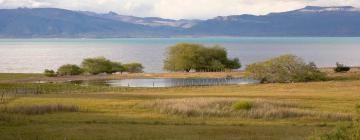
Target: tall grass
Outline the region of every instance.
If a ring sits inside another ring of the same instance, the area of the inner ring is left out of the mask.
[[[0,108],[0,111],[4,113],[14,113],[19,114],[34,115],[38,115],[50,113],[61,112],[77,112],[79,111],[79,107],[74,105],[70,105],[54,104],[50,104],[46,105],[25,105],[9,107],[6,106],[2,108]]]
[[[17,98],[16,97],[15,94],[11,94],[3,91],[0,91],[0,106],[2,104],[6,104],[7,103],[13,99]]]
[[[320,112],[316,112],[307,110],[301,108],[295,104],[286,102],[271,101],[258,99],[256,100],[241,99],[235,98],[184,98],[182,99],[159,99],[154,101],[150,101],[139,105],[141,107],[155,110],[162,113],[185,116],[190,117],[236,117],[244,118],[261,119],[278,119],[287,118],[306,117],[310,117],[323,118],[333,120],[351,120],[352,116],[348,114],[336,113],[338,114]]]

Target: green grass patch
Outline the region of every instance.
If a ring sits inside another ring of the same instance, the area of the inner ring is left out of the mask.
[[[251,109],[253,105],[252,106],[252,102],[248,101],[238,101],[236,102],[232,105],[232,107],[233,109],[238,110],[250,110]]]
[[[43,74],[29,73],[0,73],[0,81],[3,80],[13,80],[27,78],[35,78],[44,77],[44,75]]]
[[[51,113],[60,112],[77,112],[79,111],[79,107],[74,105],[53,104],[48,104],[46,105],[24,105],[12,106],[10,107],[6,106],[2,108],[0,108],[0,111],[6,113],[24,114],[29,115],[39,115]]]
[[[83,93],[104,92],[127,92],[133,90],[135,88],[118,87],[100,86],[102,85],[96,86],[85,86],[77,84],[63,83],[46,83],[42,84],[36,83],[9,83],[7,84],[0,84],[0,95],[1,93],[22,94],[40,94],[61,93]]]

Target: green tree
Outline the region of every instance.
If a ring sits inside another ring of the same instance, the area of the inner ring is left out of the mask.
[[[191,70],[202,71],[207,70],[216,71],[220,71],[226,69],[237,69],[241,67],[240,63],[238,58],[231,60],[227,58],[227,53],[225,48],[218,46],[210,47],[206,47],[202,45],[198,44],[193,44],[181,43],[183,44],[178,44],[169,48],[168,51],[167,56],[164,62],[164,69],[170,71],[184,71],[188,72]]]
[[[239,59],[237,58],[235,58],[231,60],[227,60],[226,67],[226,68],[231,69],[240,69],[241,68],[241,64]]]
[[[210,65],[206,68],[212,71],[220,71],[225,69],[225,67],[220,61],[216,60],[212,60],[210,63]]]
[[[109,60],[103,57],[97,57],[93,58],[87,58],[82,61],[81,66],[83,68],[84,72],[91,74],[109,73],[112,73],[113,68],[112,70],[113,63]]]
[[[44,71],[44,75],[48,77],[55,77],[56,75],[55,71],[53,70],[45,69]]]
[[[113,73],[120,72],[122,73],[126,71],[126,68],[119,62],[112,62],[112,68],[111,72]]]
[[[125,64],[122,66],[126,69],[124,70],[131,73],[141,73],[143,72],[143,68],[145,68],[141,65],[143,64],[137,63],[128,63],[130,64]]]
[[[64,65],[58,68],[57,73],[59,76],[72,75],[79,75],[83,72],[81,68],[79,66],[71,64],[67,64],[65,65]]]
[[[204,47],[202,45],[194,44],[190,44],[184,43],[182,44],[178,44],[169,48],[167,57],[164,62],[165,62],[164,67],[165,70],[174,71],[185,71],[189,72],[192,69],[196,67],[194,61],[196,61],[197,56],[200,49]]]
[[[319,80],[323,80],[325,77],[325,75],[319,71],[314,63],[307,64],[300,58],[296,56],[292,55],[284,55],[279,57],[273,58],[269,60],[248,65],[246,71],[247,77],[259,80],[264,83],[280,83],[299,82],[303,82]]]

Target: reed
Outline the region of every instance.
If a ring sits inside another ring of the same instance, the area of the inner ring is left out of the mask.
[[[237,117],[241,118],[262,119],[276,119],[291,118],[312,117],[333,120],[351,120],[352,116],[348,114],[340,113],[335,113],[317,112],[303,109],[297,105],[293,103],[285,102],[271,101],[259,99],[255,99],[251,100],[250,99],[228,98],[185,98],[181,99],[159,99],[154,101],[150,101],[139,105],[141,107],[149,109],[152,109],[161,113],[184,116],[189,117]]]

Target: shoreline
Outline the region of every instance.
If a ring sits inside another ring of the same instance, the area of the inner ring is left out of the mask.
[[[156,73],[126,73],[122,74],[100,75],[84,75],[72,76],[50,77],[46,77],[42,74],[38,73],[0,73],[0,83],[29,83],[40,82],[61,83],[71,81],[85,81],[108,80],[114,80],[137,79],[168,79],[172,78],[179,79],[194,78],[192,79],[201,78],[223,78],[227,77],[238,78],[243,78],[246,72],[243,71],[233,71],[229,72],[191,72],[187,73],[183,72]],[[332,68],[320,68],[320,71],[324,72],[328,77],[341,79],[344,78],[360,78],[360,67],[352,67],[350,71],[345,73],[335,73]],[[2,78],[6,76],[8,78]]]

